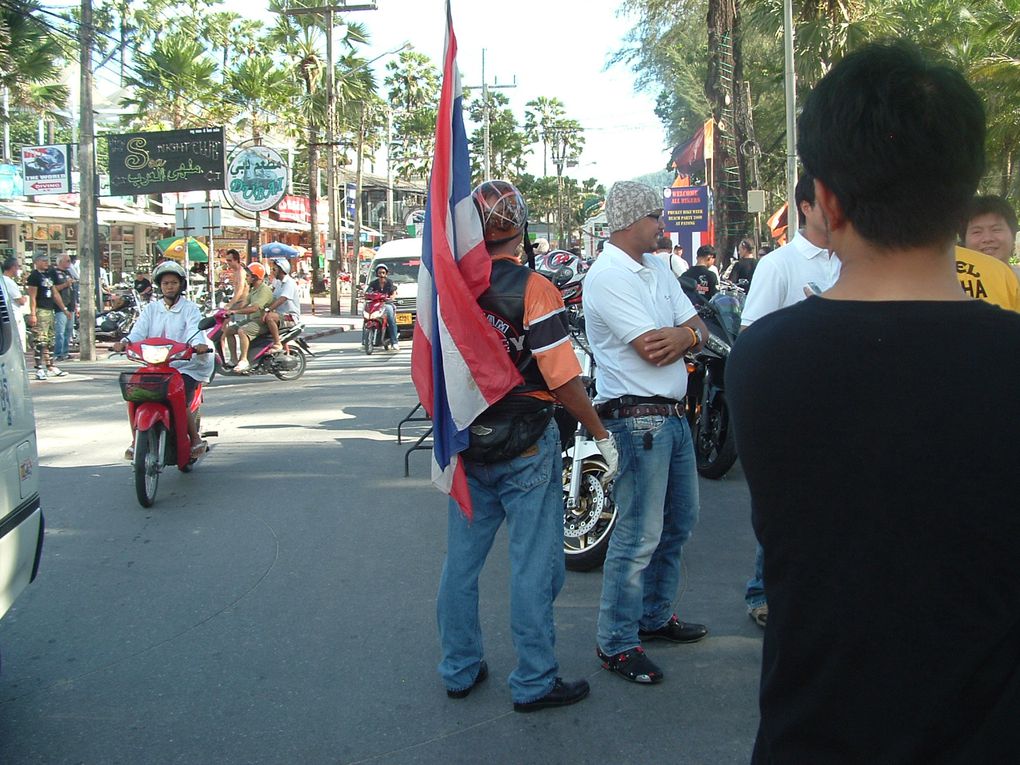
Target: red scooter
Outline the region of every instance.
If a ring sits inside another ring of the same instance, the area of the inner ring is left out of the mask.
[[[190,359],[195,351],[189,344],[157,337],[126,344],[125,356],[146,365],[136,371],[120,373],[120,384],[123,397],[128,403],[128,413],[134,435],[133,464],[137,499],[144,508],[154,505],[160,472],[168,465],[175,464],[181,472],[188,472],[197,459],[192,457],[192,449],[187,424],[188,411],[198,413],[202,402],[202,384],[198,385],[191,402],[185,401],[185,388],[181,373],[169,363]],[[199,325],[203,330],[212,325],[212,321],[206,318]],[[203,438],[218,435],[214,430],[202,433]]]
[[[390,343],[388,328],[389,321],[386,309],[386,305],[388,297],[385,293],[371,291],[364,294],[362,347],[366,354],[371,355],[377,346],[389,349]]]

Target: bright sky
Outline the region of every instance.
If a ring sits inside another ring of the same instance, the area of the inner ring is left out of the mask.
[[[525,102],[540,96],[559,98],[565,105],[566,117],[578,120],[585,129],[586,145],[578,166],[569,173],[580,179],[595,177],[606,184],[665,169],[669,151],[662,128],[655,115],[653,95],[635,93],[633,73],[623,64],[604,71],[609,55],[621,46],[620,40],[634,22],[618,15],[615,0],[591,0],[585,4],[551,0],[516,0],[493,2],[482,0],[453,0],[452,14],[459,47],[458,62],[465,87],[482,85],[482,49],[486,49],[485,66],[488,83],[511,84],[516,77],[516,88],[502,89],[519,121],[523,122]],[[371,40],[363,55],[368,59],[409,42],[441,68],[445,31],[445,0],[377,0],[378,10],[347,13],[349,19],[367,25]],[[222,8],[270,20],[267,12],[252,12],[252,0],[226,0]],[[537,145],[529,162],[529,172],[541,174],[541,147]],[[376,65],[381,84],[386,57]]]

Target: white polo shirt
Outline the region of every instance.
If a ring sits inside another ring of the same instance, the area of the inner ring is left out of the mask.
[[[152,337],[162,337],[184,343],[209,345],[208,336],[197,327],[203,317],[201,311],[195,303],[182,297],[172,307],[168,307],[163,299],[155,300],[145,306],[126,338],[127,342],[135,342]],[[199,355],[195,354],[189,361],[172,361],[171,366],[201,382],[208,382],[212,374],[215,360],[213,353]]]
[[[618,247],[607,242],[602,253],[585,276],[583,303],[587,337],[597,365],[597,403],[626,395],[645,397],[658,396],[680,400],[686,394],[687,372],[683,359],[662,368],[643,360],[629,342],[651,330],[679,325],[696,315],[696,311],[667,265],[660,259],[650,254],[643,255],[643,264],[637,263]]]
[[[801,301],[808,297],[804,288],[813,283],[822,291],[830,289],[838,279],[841,264],[837,256],[826,249],[815,246],[798,231],[789,243],[760,258],[754,272],[754,277],[741,316],[741,326],[747,326],[768,314]]]

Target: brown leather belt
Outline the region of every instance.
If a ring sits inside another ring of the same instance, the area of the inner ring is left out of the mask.
[[[596,407],[601,418],[612,419],[647,416],[660,416],[667,417],[674,416],[681,417],[685,416],[685,402],[665,399],[641,399],[627,396],[605,402]]]

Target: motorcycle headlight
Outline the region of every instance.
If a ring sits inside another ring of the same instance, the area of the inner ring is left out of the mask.
[[[164,363],[168,358],[172,346],[168,345],[142,345],[142,358],[145,363],[154,365]]]

